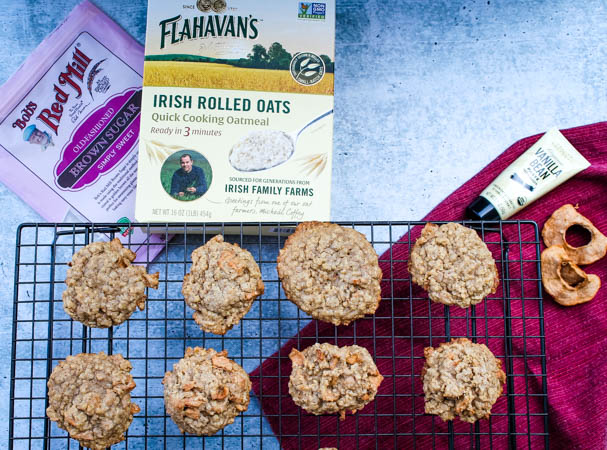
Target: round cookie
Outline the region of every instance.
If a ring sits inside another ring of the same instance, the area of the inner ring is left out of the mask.
[[[292,362],[293,367],[289,382],[289,392],[294,402],[310,413],[317,415],[339,413],[341,420],[345,419],[346,410],[350,410],[354,414],[374,399],[383,377],[379,372],[370,354],[365,348],[356,345],[340,347],[326,343],[322,344],[317,343],[300,352],[293,348],[289,356]]]
[[[94,242],[84,247],[74,254],[68,270],[65,282],[67,287],[62,296],[64,311],[74,319],[90,327],[105,328],[120,324],[130,317],[137,306],[142,311],[146,302],[145,287],[157,288],[159,273],[149,275],[143,266],[137,266],[130,264],[136,257],[134,252],[123,247],[121,241],[116,238],[109,242]]]
[[[138,413],[141,409],[131,401],[130,392],[135,388],[135,382],[130,374],[131,364],[119,354],[109,356],[102,352],[97,354],[80,354],[68,357],[54,368],[47,383],[48,389],[49,405],[46,411],[48,417],[61,428],[67,431],[72,438],[78,440],[83,447],[102,450],[125,439],[124,434],[133,420],[133,414]]]
[[[448,305],[455,305],[465,308],[480,302],[488,295],[495,292],[499,283],[499,278],[495,262],[488,248],[475,231],[456,223],[449,223],[439,226],[428,223],[423,229],[421,235],[415,243],[411,251],[409,265],[412,281],[424,288],[432,301]]]
[[[218,353],[214,350],[200,347],[188,348],[184,357],[173,366],[173,371],[166,372],[163,381],[165,406],[168,413],[181,431],[201,436],[210,436],[233,422],[236,416],[248,408],[251,383],[247,374],[240,365],[228,358],[225,350]]]
[[[306,313],[316,319],[338,325],[346,325],[366,314],[374,314],[381,299],[380,283],[382,274],[375,251],[364,235],[353,229],[342,227],[334,223],[305,222],[298,225],[294,233],[288,238],[277,259],[277,270],[287,297]]]
[[[501,394],[506,380],[505,374],[501,369],[501,363],[484,344],[475,344],[465,338],[459,338],[447,343],[443,343],[437,348],[428,347],[424,349],[425,363],[421,374],[425,399],[425,413],[438,415],[445,421],[454,419],[458,415],[462,421],[473,423],[479,419],[489,418],[492,407]]]
[[[249,310],[255,298],[264,293],[264,287],[260,270],[251,253],[235,244],[225,243],[222,235],[217,235],[192,253],[192,266],[189,273],[184,277],[182,293],[188,306],[195,310],[193,317],[195,321],[204,331],[219,334],[224,334],[240,321]]]

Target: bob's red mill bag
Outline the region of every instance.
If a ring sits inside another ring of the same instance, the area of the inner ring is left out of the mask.
[[[122,240],[136,243],[134,250],[149,239],[139,228],[130,226],[134,219],[135,195],[141,107],[143,47],[87,0],[76,7],[69,15],[34,51],[11,78],[0,89],[0,180],[31,206],[45,219],[52,222],[71,222],[124,223],[117,234]],[[139,259],[153,258],[165,245],[143,245],[138,255]],[[150,236],[150,243],[163,243],[163,236]]]

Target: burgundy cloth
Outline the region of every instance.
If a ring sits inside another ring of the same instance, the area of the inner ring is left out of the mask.
[[[409,282],[406,264],[410,247],[419,234],[420,226],[404,236],[379,258],[383,273],[382,296],[395,301],[383,300],[374,317],[365,317],[346,327],[337,327],[314,320],[251,374],[254,390],[261,400],[262,408],[275,433],[283,435],[281,443],[284,448],[310,448],[338,446],[342,448],[377,448],[442,447],[448,444],[448,425],[433,416],[423,415],[423,392],[419,375],[423,364],[423,346],[436,346],[445,340],[445,307],[430,302],[424,292]],[[554,448],[607,448],[607,386],[604,373],[607,362],[607,288],[603,287],[591,302],[568,308],[558,305],[544,292],[545,341],[550,445]],[[366,347],[375,358],[380,371],[385,377],[376,399],[355,416],[348,415],[345,421],[339,423],[336,417],[310,415],[296,406],[288,394],[288,378],[292,368],[287,355],[292,347],[303,349],[317,341],[345,345],[352,344],[355,329],[357,344]],[[524,242],[520,246],[517,227],[504,227],[505,239],[518,243],[512,246],[509,259],[512,336],[513,357],[509,375],[513,374],[516,417],[517,446],[522,447],[544,448],[544,438],[533,433],[543,433],[543,417],[537,414],[543,412],[542,381],[540,330],[538,317],[539,307],[537,282],[531,279],[537,271],[537,262],[533,225],[521,225],[520,231]],[[607,233],[607,121],[595,124],[564,130],[563,134],[591,163],[590,167],[521,211],[512,220],[534,220],[540,228],[555,209],[567,203],[573,204],[601,230]],[[519,140],[471,179],[444,200],[423,219],[429,221],[462,220],[467,205],[502,171],[542,135],[537,135]],[[478,341],[486,344],[500,359],[505,370],[503,279],[497,292],[475,308]],[[508,448],[507,396],[503,394],[494,406],[491,421],[480,421],[479,432],[493,434],[480,436],[481,448]],[[471,335],[471,311],[453,307],[449,311],[452,336]],[[471,447],[469,434],[475,428],[456,419],[453,423],[455,447]],[[500,278],[504,278],[504,266],[500,260],[499,236],[487,230],[483,237],[498,262]],[[587,272],[597,274],[604,282],[607,272],[607,257],[584,268]],[[410,435],[396,438],[395,431]],[[333,435],[318,440],[317,434]]]

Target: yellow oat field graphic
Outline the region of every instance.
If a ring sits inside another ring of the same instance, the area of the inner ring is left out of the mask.
[[[166,61],[145,61],[144,86],[157,86],[226,89],[261,91],[333,95],[334,73],[325,73],[323,79],[317,84],[310,86],[303,86],[294,81],[288,70],[273,70],[235,67],[225,64],[198,62]]]

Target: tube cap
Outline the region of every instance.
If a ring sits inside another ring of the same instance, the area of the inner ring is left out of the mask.
[[[466,209],[466,216],[473,220],[502,220],[497,210],[494,205],[485,198],[479,195]]]

